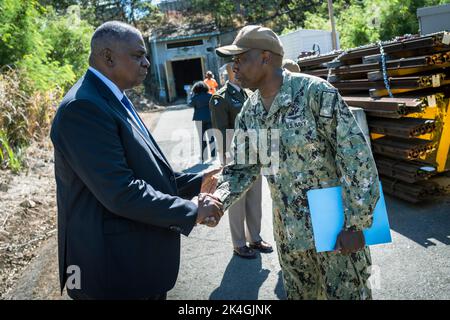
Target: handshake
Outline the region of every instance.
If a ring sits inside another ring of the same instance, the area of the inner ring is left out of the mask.
[[[200,193],[199,196],[192,199],[198,206],[198,211],[196,223],[204,224],[209,227],[213,227],[217,226],[220,220],[223,215],[223,205],[220,200],[213,196],[214,195],[204,193]]]
[[[217,226],[220,220],[223,215],[223,205],[219,199],[213,195],[214,192],[217,186],[218,177],[216,176],[221,172],[222,168],[218,168],[205,173],[203,177],[200,193],[197,197],[195,197],[191,200],[198,205],[198,211],[196,223],[204,224],[209,227],[213,227]]]

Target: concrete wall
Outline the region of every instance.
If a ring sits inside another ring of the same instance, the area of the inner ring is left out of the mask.
[[[214,73],[216,80],[219,76],[218,69],[218,60],[213,48],[218,47],[218,38],[216,34],[212,36],[201,37],[170,41],[171,40],[159,42],[151,39],[149,41],[149,46],[151,51],[152,67],[155,78],[152,82],[153,85],[157,86],[156,97],[161,103],[170,102],[177,98],[174,94],[175,80],[172,73],[171,66],[171,61],[187,60],[191,59],[200,58],[202,62],[202,74],[205,74],[208,69]],[[203,39],[203,45],[192,46],[167,49],[167,44],[182,41],[198,40]]]
[[[284,59],[291,59],[296,61],[299,54],[303,51],[311,51],[314,44],[318,44],[320,46],[321,54],[324,54],[333,50],[332,47],[332,40],[330,31],[320,30],[298,30],[293,32],[280,36],[280,39],[283,44],[285,54]],[[338,38],[338,49],[339,47],[339,36]]]

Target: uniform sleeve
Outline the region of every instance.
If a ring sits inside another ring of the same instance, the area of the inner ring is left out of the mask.
[[[346,230],[359,231],[371,227],[373,219],[373,211],[379,198],[379,179],[373,155],[366,139],[355,118],[336,89],[329,84],[324,82],[310,88],[311,105],[316,117],[318,133],[324,135],[329,142],[334,152],[337,169],[342,187]]]
[[[220,199],[224,206],[224,210],[228,209],[234,203],[239,200],[252,185],[260,174],[261,166],[257,154],[257,138],[255,140],[256,130],[248,130],[241,112],[236,118],[235,123],[235,131],[231,147],[233,156],[233,162],[223,168],[222,174],[219,178],[217,190],[214,194]],[[247,135],[252,136],[253,133],[253,138],[247,139],[243,138]],[[255,160],[251,155],[256,155]]]

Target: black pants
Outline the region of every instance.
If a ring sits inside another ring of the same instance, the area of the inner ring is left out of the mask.
[[[202,146],[201,153],[202,161],[205,161],[207,157],[206,157],[204,153],[209,143],[210,152],[210,156],[213,158],[216,157],[216,153],[214,140],[214,136],[210,133],[209,140],[210,141],[206,141],[203,139],[205,136],[205,132],[210,129],[212,129],[212,123],[210,122],[202,121]]]

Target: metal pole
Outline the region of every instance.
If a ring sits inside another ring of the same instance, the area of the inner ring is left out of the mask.
[[[328,8],[331,25],[332,33],[332,42],[333,50],[337,50],[337,43],[336,30],[334,17],[334,13],[332,0],[328,0]]]

